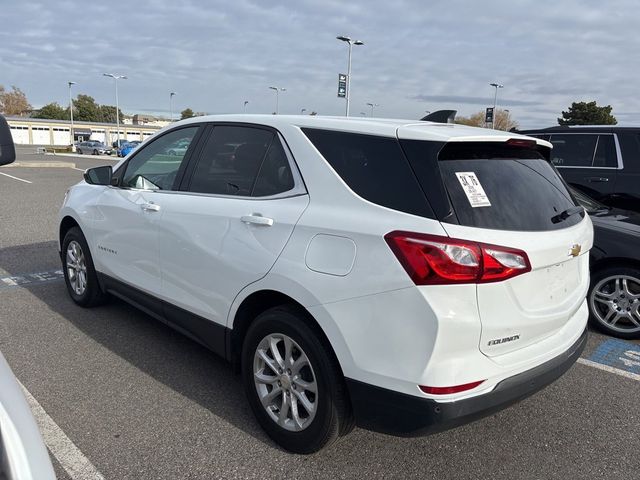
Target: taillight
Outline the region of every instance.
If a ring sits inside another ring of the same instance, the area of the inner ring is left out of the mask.
[[[535,149],[537,146],[537,142],[534,140],[516,138],[512,138],[508,140],[507,140],[506,144],[509,146],[515,147]]]
[[[531,267],[526,252],[516,249],[440,236],[400,231],[394,231],[385,235],[385,240],[416,285],[430,285],[472,283],[485,283],[501,281],[530,271]]]

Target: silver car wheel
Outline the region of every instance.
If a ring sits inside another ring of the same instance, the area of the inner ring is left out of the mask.
[[[640,279],[625,275],[615,275],[600,280],[592,290],[589,300],[591,311],[599,322],[608,329],[623,333],[633,333],[640,332]]]
[[[273,333],[263,338],[258,345],[254,354],[253,370],[255,387],[263,407],[271,419],[281,427],[289,431],[297,432],[305,429],[311,424],[316,414],[318,406],[317,384],[316,377],[308,357],[299,345],[292,339],[285,334]]]
[[[87,269],[85,256],[79,243],[74,240],[68,244],[66,254],[66,266],[69,283],[73,291],[79,296],[84,294],[87,286]]]

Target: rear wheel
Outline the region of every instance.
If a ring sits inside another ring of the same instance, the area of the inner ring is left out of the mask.
[[[260,425],[273,440],[285,449],[293,452],[306,454],[315,452],[329,445],[341,435],[349,432],[354,427],[346,391],[346,387],[336,360],[314,330],[310,328],[297,310],[290,307],[275,307],[260,314],[247,332],[242,351],[242,373],[246,394],[251,407]]]
[[[77,153],[80,155],[84,154],[83,153],[81,148],[77,148]]]
[[[101,304],[106,300],[107,296],[100,288],[92,259],[87,242],[81,230],[77,227],[72,227],[65,235],[62,247],[63,257],[63,268],[66,286],[71,297],[75,303],[84,307],[92,307]]]
[[[624,339],[631,339],[640,338],[640,270],[635,268],[617,267],[610,267],[598,271],[591,275],[591,285],[588,296],[591,323],[605,333]]]
[[[98,150],[94,149],[93,151],[93,155],[98,155],[99,151],[98,153]]]

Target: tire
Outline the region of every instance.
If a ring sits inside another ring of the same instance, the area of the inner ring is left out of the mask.
[[[78,148],[77,147],[77,152],[80,156],[81,155],[83,154],[82,149]]]
[[[623,339],[640,339],[640,269],[625,267],[608,267],[593,272],[591,276],[591,284],[588,292],[589,318],[591,325],[605,333]]]
[[[302,313],[290,306],[280,306],[268,310],[259,315],[249,328],[243,343],[241,369],[245,391],[251,408],[259,423],[270,438],[283,448],[293,453],[308,454],[316,452],[330,445],[340,436],[349,433],[353,428],[354,424],[345,383],[338,364],[330,348],[312,328],[307,325]],[[279,365],[269,345],[272,338],[280,360],[292,369],[283,369],[281,375],[273,369]],[[285,346],[289,341],[291,355],[287,356]],[[261,398],[270,404],[264,407]],[[306,409],[303,400],[313,409]],[[284,422],[279,424],[277,418],[284,418]],[[297,412],[297,423],[293,412]],[[262,379],[258,380],[254,372]]]
[[[92,155],[98,155],[98,151],[94,149],[92,153],[94,154]]]
[[[64,277],[68,292],[75,303],[84,307],[91,307],[99,305],[105,302],[109,296],[101,290],[88,245],[82,231],[77,227],[72,227],[65,235],[62,246],[62,257]],[[84,283],[84,288],[78,285]]]

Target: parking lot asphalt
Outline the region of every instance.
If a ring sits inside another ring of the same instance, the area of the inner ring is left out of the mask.
[[[244,398],[241,381],[222,360],[194,342],[117,299],[104,306],[88,310],[76,306],[67,295],[63,281],[52,273],[61,268],[56,243],[58,210],[66,189],[81,179],[83,168],[116,162],[108,158],[34,155],[29,149],[19,149],[18,167],[0,167],[0,187],[0,277],[32,280],[0,283],[0,349],[25,388],[103,477],[109,479],[256,478],[386,478],[499,479],[637,478],[640,447],[640,381],[579,363],[554,384],[522,402],[483,420],[434,436],[411,439],[396,438],[358,429],[323,452],[310,456],[291,455],[275,446],[258,427]],[[584,358],[608,338],[593,331]],[[56,457],[52,456],[58,478],[91,478],[68,474]],[[72,166],[28,166],[23,163],[70,162]]]

